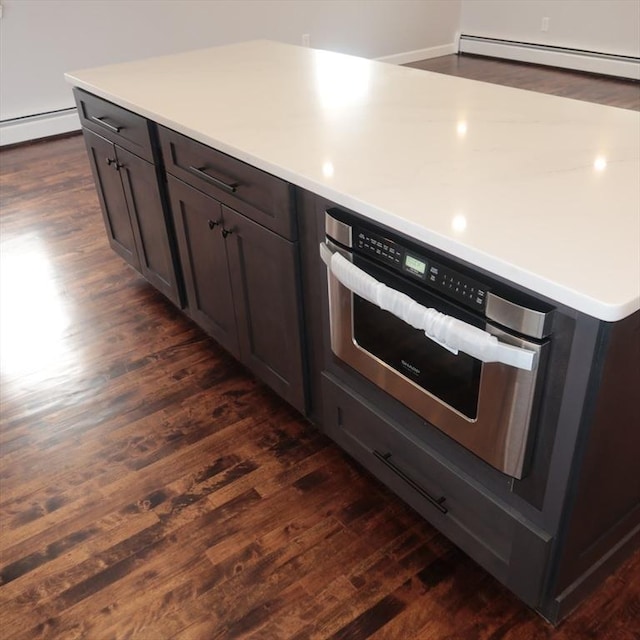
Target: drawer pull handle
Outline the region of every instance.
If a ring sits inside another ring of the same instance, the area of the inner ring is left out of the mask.
[[[448,509],[444,506],[445,496],[435,497],[433,496],[425,490],[415,481],[411,478],[403,471],[392,462],[390,453],[382,454],[375,450],[373,452],[376,457],[393,471],[415,490],[442,513],[447,515]]]
[[[203,168],[197,168],[189,165],[188,170],[195,175],[205,180],[211,184],[224,190],[230,193],[235,193],[239,184],[235,183],[228,184],[210,175],[203,170]]]
[[[95,122],[101,126],[114,133],[119,133],[123,127],[120,126],[116,126],[104,121],[102,117],[90,116],[90,120]]]
[[[219,222],[221,221],[214,221],[210,219],[208,222],[209,229],[212,230],[221,223]]]

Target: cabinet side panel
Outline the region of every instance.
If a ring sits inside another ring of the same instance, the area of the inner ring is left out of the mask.
[[[303,325],[308,367],[309,387],[307,415],[314,424],[321,426],[323,422],[322,413],[322,380],[321,376],[323,357],[322,326],[323,318],[322,299],[326,284],[321,278],[324,265],[319,256],[319,246],[320,238],[324,239],[322,232],[325,217],[316,213],[316,195],[298,188],[296,195],[300,244],[301,273],[303,314]]]
[[[590,383],[592,403],[587,415],[588,440],[574,492],[575,500],[571,513],[564,545],[565,552],[560,562],[554,591],[556,595],[570,587],[613,550],[623,539],[640,526],[640,406],[637,395],[640,384],[640,311],[625,320],[603,327],[603,340],[599,360],[595,365]],[[617,554],[619,559],[625,556]]]

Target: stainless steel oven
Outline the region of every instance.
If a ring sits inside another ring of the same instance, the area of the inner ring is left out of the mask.
[[[325,213],[326,241],[319,247],[328,272],[331,348],[335,356],[492,466],[517,479],[525,474],[528,448],[531,442],[537,397],[549,347],[553,308],[490,280],[407,239],[334,207]]]

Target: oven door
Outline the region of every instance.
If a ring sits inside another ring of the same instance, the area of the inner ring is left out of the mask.
[[[461,351],[456,354],[426,336],[425,332],[410,325],[404,320],[355,293],[341,282],[328,265],[328,281],[331,345],[334,354],[369,380],[491,465],[510,476],[521,478],[524,470],[537,382],[546,354],[547,343],[537,344],[509,334],[401,277],[359,256],[340,251],[342,255],[362,271],[393,291],[403,294],[427,309],[432,309],[494,336],[509,350],[531,356],[530,369],[497,362],[484,362]]]

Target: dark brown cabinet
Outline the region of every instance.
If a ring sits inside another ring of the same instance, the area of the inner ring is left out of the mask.
[[[300,411],[305,411],[305,396],[297,254],[297,245],[169,174],[168,187],[187,293],[187,311],[195,321],[281,396]]]
[[[241,359],[247,366],[286,400],[301,411],[305,408],[304,397],[301,325],[296,245],[223,205],[222,234],[227,233],[226,243],[240,347]]]
[[[337,205],[244,162],[111,103],[76,89],[76,97],[109,238],[112,247],[168,297],[178,301],[179,274],[183,272],[187,312],[202,328],[404,500],[505,585],[550,620],[557,621],[571,611],[611,568],[637,545],[639,526],[638,483],[628,482],[629,470],[636,463],[638,403],[628,389],[639,387],[638,352],[631,347],[640,330],[640,311],[619,323],[605,323],[557,304],[551,347],[558,366],[548,367],[529,473],[519,480],[505,476],[335,357],[331,351],[326,272],[317,248],[324,235],[324,211]]]
[[[74,92],[110,246],[160,291],[185,310],[194,321],[294,407],[305,413],[306,393],[298,251],[294,189],[289,183],[178,133],[165,128],[119,106],[76,88]]]
[[[106,230],[111,247],[133,267],[140,271],[140,264],[133,234],[133,228],[118,167],[115,145],[107,140],[85,129],[84,138],[103,215]]]
[[[337,443],[463,550],[531,606],[536,606],[540,600],[545,570],[551,547],[551,536],[519,514],[515,514],[508,504],[440,455],[424,441],[414,437],[412,433],[329,373],[322,374],[324,410],[324,431]]]
[[[76,98],[83,125],[83,132],[107,232],[111,247],[146,278],[152,285],[175,303],[181,305],[179,274],[173,248],[172,226],[164,205],[156,166],[146,158],[153,158],[150,132],[145,130],[151,125],[139,116],[128,112],[112,104],[76,90]],[[141,153],[142,157],[132,152],[131,148]]]
[[[164,127],[159,127],[160,142],[166,171],[177,178],[236,210],[261,225],[290,240],[296,240],[296,212],[293,186],[285,181],[239,160]]]

